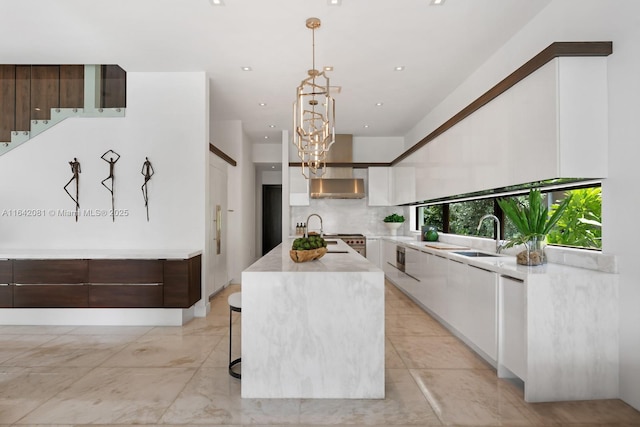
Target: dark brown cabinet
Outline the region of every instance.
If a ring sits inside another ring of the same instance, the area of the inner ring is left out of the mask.
[[[105,308],[189,308],[201,298],[201,255],[189,259],[179,260],[97,259],[0,260],[0,307],[29,308],[60,308],[64,307]]]

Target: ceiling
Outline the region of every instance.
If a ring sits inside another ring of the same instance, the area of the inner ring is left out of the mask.
[[[212,118],[222,120],[241,120],[245,130],[253,142],[279,142],[282,129],[291,129],[294,91],[312,64],[312,32],[305,27],[305,19],[314,16],[322,19],[322,27],[316,31],[316,68],[332,65],[331,86],[342,87],[336,96],[336,132],[364,136],[403,136],[437,104],[552,0],[446,0],[443,5],[432,5],[432,0],[343,0],[339,6],[330,5],[328,0],[224,0],[223,6],[214,6],[210,0],[0,0],[0,57],[5,64],[117,63],[127,71],[205,71],[211,80]],[[250,66],[253,71],[241,71],[243,66]],[[404,71],[394,71],[395,66],[404,66]]]

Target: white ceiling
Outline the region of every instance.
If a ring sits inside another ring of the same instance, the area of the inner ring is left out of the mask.
[[[252,141],[280,141],[281,129],[290,129],[295,89],[311,67],[311,31],[305,27],[305,19],[314,16],[322,19],[322,27],[316,31],[316,68],[332,64],[331,85],[343,88],[336,98],[336,132],[365,136],[403,136],[435,106],[551,0],[448,0],[441,6],[432,6],[430,0],[342,0],[342,6],[330,6],[327,0],[224,0],[224,6],[214,6],[207,0],[0,0],[0,56],[2,63],[45,64],[81,63],[118,64],[128,71],[206,71],[211,80],[212,96],[212,117],[216,119],[240,119]],[[252,66],[252,72],[241,71],[242,66]],[[405,67],[403,72],[393,71],[399,64]]]

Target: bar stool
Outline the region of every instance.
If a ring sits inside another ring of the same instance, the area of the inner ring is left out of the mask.
[[[242,303],[241,292],[236,292],[228,296],[229,312],[229,361],[228,370],[229,374],[235,378],[241,379],[241,374],[233,370],[234,366],[241,363],[241,357],[237,358],[232,361],[232,312],[236,312],[241,313]]]

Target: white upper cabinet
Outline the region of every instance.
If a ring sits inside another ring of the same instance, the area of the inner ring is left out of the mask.
[[[368,167],[368,206],[391,206],[391,173],[392,169],[389,167]]]
[[[556,178],[605,178],[607,174],[607,133],[608,125],[606,57],[560,57],[552,60],[505,92],[394,166],[393,181],[394,204],[407,203]]]
[[[310,202],[309,193],[309,180],[302,175],[300,167],[289,167],[289,202],[290,206],[309,206]]]

